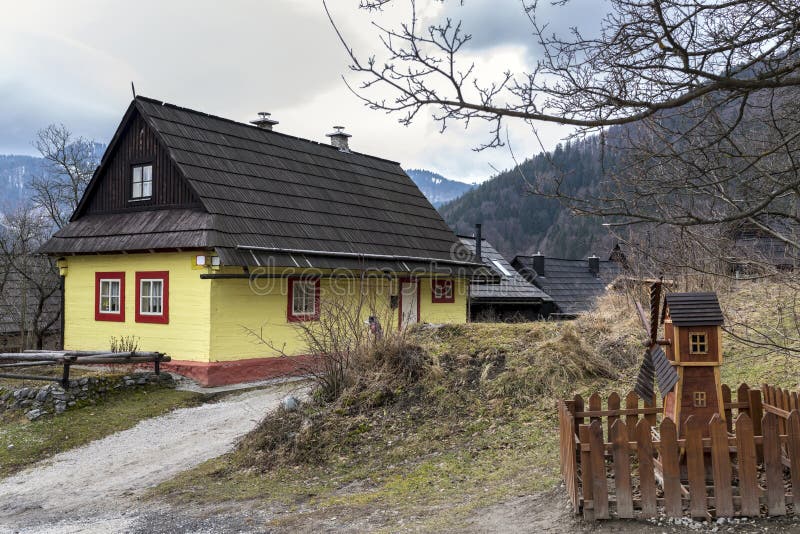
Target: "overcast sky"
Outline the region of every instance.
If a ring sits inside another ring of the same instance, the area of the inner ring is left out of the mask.
[[[271,111],[282,132],[325,142],[333,124],[345,124],[354,150],[397,160],[406,168],[425,168],[462,181],[481,181],[494,174],[491,166],[502,169],[514,166],[508,149],[501,148],[477,153],[471,150],[487,137],[485,124],[466,130],[455,124],[443,135],[427,114],[408,128],[398,124],[396,117],[370,110],[348,91],[340,76],[348,76],[346,55],[323,11],[322,0],[43,0],[4,1],[0,35],[0,154],[35,154],[32,143],[36,130],[54,122],[62,122],[77,134],[107,143],[131,99],[131,80],[139,94],[240,121],[252,120],[259,111]],[[468,54],[488,76],[506,69],[520,73],[536,59],[529,27],[518,0],[473,0],[440,2],[419,0],[426,21],[449,15],[464,20],[465,29],[474,36]],[[328,0],[334,18],[354,48],[364,56],[381,51],[370,26],[371,16],[356,9],[359,0]],[[582,29],[595,27],[602,14],[602,0],[574,0],[566,9],[547,8],[554,30],[576,25]],[[540,151],[527,124],[515,123],[510,130],[512,145],[518,159]],[[568,130],[546,125],[540,132],[548,148],[553,146]],[[407,1],[397,0],[397,7],[379,16],[389,25],[407,14]]]

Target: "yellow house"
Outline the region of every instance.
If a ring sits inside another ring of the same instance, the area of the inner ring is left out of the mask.
[[[470,280],[487,272],[460,241],[397,163],[350,151],[347,134],[339,129],[329,135],[332,144],[314,142],[273,131],[274,122],[265,116],[249,125],[137,96],[127,110],[70,223],[45,244],[44,251],[59,258],[65,291],[64,343],[67,350],[107,349],[112,338],[133,337],[140,350],[162,351],[172,356],[172,368],[209,385],[261,379],[290,372],[298,362],[280,355],[302,358],[309,354],[299,330],[308,321],[323,321],[328,313],[346,308],[382,321],[382,328],[401,328],[415,322],[465,323]]]

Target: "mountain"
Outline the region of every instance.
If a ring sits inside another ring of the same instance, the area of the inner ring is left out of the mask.
[[[28,186],[34,175],[42,171],[43,160],[39,157],[20,155],[0,155],[0,211],[12,209],[29,195]]]
[[[448,179],[434,172],[421,169],[410,169],[405,171],[412,179],[426,197],[434,206],[438,208],[443,204],[459,197],[476,186],[473,184],[468,184]]]
[[[45,161],[42,157],[22,155],[0,155],[0,213],[11,211],[22,202],[30,197],[31,191],[29,186],[34,176],[41,176],[45,171]],[[91,156],[95,161],[95,165],[99,164],[100,159],[105,151],[106,145],[101,143],[93,142],[91,148]]]
[[[598,219],[575,216],[556,200],[530,194],[530,185],[538,179],[548,179],[560,173],[565,188],[574,191],[584,191],[597,188],[603,179],[604,171],[611,163],[608,153],[602,158],[599,138],[590,138],[578,142],[561,144],[551,153],[543,153],[526,160],[516,167],[494,177],[456,199],[441,206],[439,210],[448,224],[459,234],[472,235],[475,223],[482,223],[483,236],[505,256],[510,259],[519,254],[533,254],[539,251],[548,256],[577,259],[594,254],[603,257],[609,254],[614,241]]]

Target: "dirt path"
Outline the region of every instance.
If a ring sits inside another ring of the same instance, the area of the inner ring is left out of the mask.
[[[236,395],[221,401],[190,408],[180,409],[163,416],[143,421],[134,427],[76,449],[59,454],[16,475],[0,481],[0,533],[13,532],[117,532],[130,530],[132,516],[136,515],[137,496],[147,489],[205,461],[229,451],[237,439],[253,428],[268,411],[277,407],[287,392],[299,389],[297,384],[283,384]]]

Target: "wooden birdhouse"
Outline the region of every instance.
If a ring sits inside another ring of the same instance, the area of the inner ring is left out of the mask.
[[[712,292],[697,293],[670,293],[666,295],[662,317],[665,338],[664,351],[668,359],[678,374],[678,380],[674,388],[664,398],[664,415],[675,421],[682,435],[685,431],[685,421],[691,414],[705,423],[715,414],[725,417],[721,386],[720,369],[722,362],[721,328],[724,320],[717,296]]]

